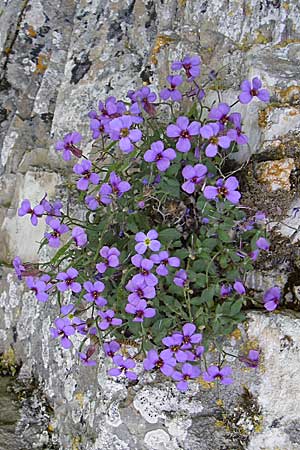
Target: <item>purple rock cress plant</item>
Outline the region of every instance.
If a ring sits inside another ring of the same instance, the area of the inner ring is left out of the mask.
[[[45,218],[48,228],[40,247],[49,246],[57,252],[48,262],[34,265],[22,262],[17,255],[13,262],[18,279],[26,277],[27,285],[39,302],[47,302],[50,296],[57,296],[58,312],[49,333],[65,349],[69,349],[77,342],[81,342],[75,353],[84,366],[96,366],[98,351],[103,352],[112,362],[108,375],[134,381],[138,378],[137,370],[158,371],[175,382],[178,389],[185,393],[191,381],[201,377],[208,383],[232,384],[232,369],[226,365],[226,353],[219,345],[245,318],[244,310],[254,299],[248,294],[245,279],[261,252],[269,252],[270,244],[266,237],[264,212],[250,211],[241,207],[238,175],[228,172],[226,161],[241,147],[249,142],[243,131],[241,114],[233,110],[235,103],[247,104],[258,99],[267,103],[269,94],[257,77],[242,82],[240,96],[232,105],[223,102],[205,105],[206,92],[218,75],[211,72],[206,80],[200,80],[201,58],[187,55],[180,61],[173,62],[172,70],[182,72],[169,75],[159,97],[147,86],[128,93],[126,102],[111,96],[98,103],[98,109],[89,112],[91,139],[97,143],[88,158],[81,148],[82,136],[77,131],[69,133],[56,143],[56,151],[65,161],[76,160],[73,169],[75,181],[71,196],[86,210],[85,220],[81,220],[59,201],[51,202],[45,196],[33,207],[28,199],[23,200],[18,211],[19,217],[28,216],[33,226]],[[280,304],[280,289],[274,285],[263,295],[264,308],[270,312]],[[256,368],[259,363],[259,349],[251,349],[246,356],[235,356],[248,367]],[[216,352],[206,360],[209,351],[216,348],[222,353],[213,364]],[[128,339],[134,344],[128,352]]]

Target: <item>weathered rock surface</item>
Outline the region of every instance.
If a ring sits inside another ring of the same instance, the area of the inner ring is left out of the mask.
[[[247,76],[259,75],[272,93],[271,103],[265,107],[254,102],[244,108],[251,145],[239,153],[240,160],[247,160],[251,154],[256,154],[258,162],[274,167],[270,161],[289,161],[279,178],[288,192],[292,164],[299,165],[300,89],[300,6],[298,0],[228,0],[101,0],[0,0],[0,162],[0,217],[1,235],[0,258],[6,266],[16,253],[29,262],[36,260],[36,243],[44,231],[42,225],[35,229],[16,217],[16,209],[24,196],[36,203],[47,192],[51,199],[63,191],[68,179],[68,171],[53,150],[53,142],[71,130],[83,132],[86,146],[90,140],[86,113],[108,94],[122,96],[130,89],[154,81],[163,85],[169,61],[188,52],[201,54],[206,74],[211,69],[222,71],[223,100],[236,98],[240,81]],[[262,350],[264,360],[262,369],[248,372],[237,365],[235,385],[219,391],[196,383],[188,394],[179,394],[172,384],[144,376],[133,388],[107,377],[105,364],[100,356],[99,369],[80,367],[71,353],[63,351],[49,338],[49,326],[56,313],[54,304],[41,305],[15,281],[9,270],[3,267],[1,275],[0,351],[12,346],[17,358],[22,362],[21,377],[34,375],[53,408],[53,414],[49,415],[43,399],[36,393],[30,405],[23,403],[18,430],[24,448],[76,450],[167,450],[242,449],[291,450],[300,449],[299,335],[300,321],[296,313],[285,312],[271,316],[263,313],[252,313],[240,339],[232,339],[232,351],[242,353],[246,335]],[[283,222],[288,210],[300,205],[296,181],[292,184],[288,205],[279,204]],[[293,228],[299,226],[299,217],[292,218]],[[2,450],[14,450],[13,443]],[[34,410],[40,419],[34,422]]]

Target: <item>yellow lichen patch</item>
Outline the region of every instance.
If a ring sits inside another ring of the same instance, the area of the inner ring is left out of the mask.
[[[296,102],[300,100],[300,86],[298,85],[292,85],[285,89],[280,90],[278,93],[282,100],[289,103],[292,102]]]
[[[285,2],[281,5],[283,9],[288,10],[289,8],[289,3],[287,2]]]
[[[79,445],[81,441],[80,437],[77,436],[73,438],[72,441],[72,450],[78,450],[80,449]]]
[[[84,401],[84,397],[83,393],[79,392],[78,391],[75,395],[75,399],[79,402],[80,406],[83,407]]]
[[[180,7],[185,7],[186,5],[186,0],[178,0],[178,3]]]
[[[54,430],[54,425],[50,423],[49,422],[48,426],[47,430],[48,428],[48,432],[52,433]]]
[[[12,47],[7,47],[5,49],[4,47],[4,52],[7,56],[8,55],[10,54],[12,49],[10,48]]]
[[[34,30],[33,26],[29,25],[26,31],[27,33],[30,37],[35,38],[37,36],[37,32]]]
[[[225,423],[224,422],[220,420],[216,420],[214,424],[215,424],[216,427],[221,428],[219,427],[224,427],[225,425]]]
[[[215,383],[211,382],[206,382],[208,381],[202,380],[204,379],[200,377],[196,379],[196,382],[202,386],[203,388],[208,389],[212,389],[216,387]]]
[[[258,30],[256,37],[254,41],[255,44],[267,44],[269,41],[269,39],[265,36],[259,31]]]
[[[224,405],[224,403],[222,399],[217,399],[216,402],[217,405],[221,407],[225,406]]]
[[[38,62],[37,60],[36,68],[34,72],[36,74],[43,74],[46,70],[48,66],[48,63],[49,59],[48,55],[40,53],[38,57]]]
[[[169,36],[163,35],[158,35],[156,40],[155,44],[151,53],[151,63],[155,65],[158,63],[157,56],[162,48],[169,45],[172,42],[174,42],[174,39]]]
[[[17,364],[15,355],[14,351],[12,347],[8,347],[10,348],[0,356],[0,373],[4,375],[10,375],[14,376],[16,374],[18,365]]]
[[[244,14],[247,16],[251,16],[253,12],[253,11],[252,7],[248,4],[246,4],[246,6],[244,8]]]
[[[290,44],[299,43],[300,43],[300,39],[288,39],[281,41],[273,47],[278,48],[283,48]]]
[[[241,332],[238,328],[236,329],[231,333],[231,337],[232,337],[237,340],[241,339]]]
[[[267,127],[268,119],[268,114],[267,107],[266,109],[260,110],[258,113],[258,124],[260,128],[265,128]]]
[[[265,184],[269,191],[275,191],[279,189],[290,191],[290,175],[292,170],[295,169],[295,163],[294,159],[290,158],[286,158],[284,159],[264,162],[259,164],[257,171],[257,178],[259,183]]]

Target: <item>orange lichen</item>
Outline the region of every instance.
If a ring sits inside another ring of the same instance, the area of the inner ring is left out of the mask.
[[[284,159],[264,162],[260,164],[257,171],[258,177],[258,181],[266,185],[269,191],[275,191],[279,189],[290,190],[290,177],[291,171],[295,168],[295,164],[294,159],[290,158]]]
[[[34,72],[36,74],[43,74],[46,70],[48,66],[49,56],[45,54],[40,53],[38,56],[38,60],[36,66],[36,68]]]
[[[172,42],[174,42],[174,39],[168,36],[164,35],[158,35],[154,46],[151,54],[151,58],[150,59],[152,64],[157,65],[158,62],[157,57],[157,56],[162,48],[169,45]]]
[[[26,31],[27,31],[27,33],[30,37],[35,38],[36,38],[37,34],[38,33],[34,30],[33,26],[29,25]]]

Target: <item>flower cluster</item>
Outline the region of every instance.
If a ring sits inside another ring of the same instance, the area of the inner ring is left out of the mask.
[[[238,174],[229,173],[227,160],[242,146],[249,142],[243,130],[241,114],[233,110],[235,103],[247,104],[256,98],[267,103],[269,95],[258,78],[243,81],[238,99],[232,105],[222,102],[203,108],[207,90],[217,76],[211,72],[205,82],[199,79],[202,68],[201,58],[189,55],[171,65],[173,73],[167,76],[165,87],[157,94],[148,86],[128,92],[126,102],[112,96],[98,103],[98,109],[89,112],[91,139],[97,142],[88,158],[81,149],[82,135],[76,131],[69,133],[56,143],[55,149],[67,162],[75,158],[73,169],[75,181],[71,197],[86,210],[85,220],[81,220],[59,201],[49,202],[45,196],[33,207],[28,199],[24,199],[18,211],[20,217],[28,215],[33,226],[44,219],[47,227],[41,245],[55,249],[56,253],[47,263],[34,265],[23,263],[18,256],[12,261],[18,278],[26,277],[26,284],[40,302],[46,302],[51,294],[57,296],[59,307],[57,316],[50,330],[52,338],[57,339],[65,350],[74,346],[73,336],[77,335],[81,343],[76,354],[85,366],[95,366],[97,351],[102,350],[111,361],[110,376],[137,380],[137,367],[142,366],[145,371],[158,371],[173,380],[180,391],[186,392],[190,382],[200,377],[208,383],[232,384],[232,369],[226,365],[226,351],[216,364],[209,353],[211,348],[220,348],[220,342],[245,319],[244,309],[254,300],[249,294],[244,280],[261,252],[270,252],[270,244],[265,235],[265,215],[262,211],[255,213],[240,207],[241,196]],[[280,303],[280,288],[274,285],[263,295],[263,303],[266,311],[273,311]],[[260,355],[258,349],[251,349],[247,355],[235,356],[248,367],[257,368]],[[129,352],[126,343],[128,339],[135,344]],[[187,111],[183,99],[191,103]]]

